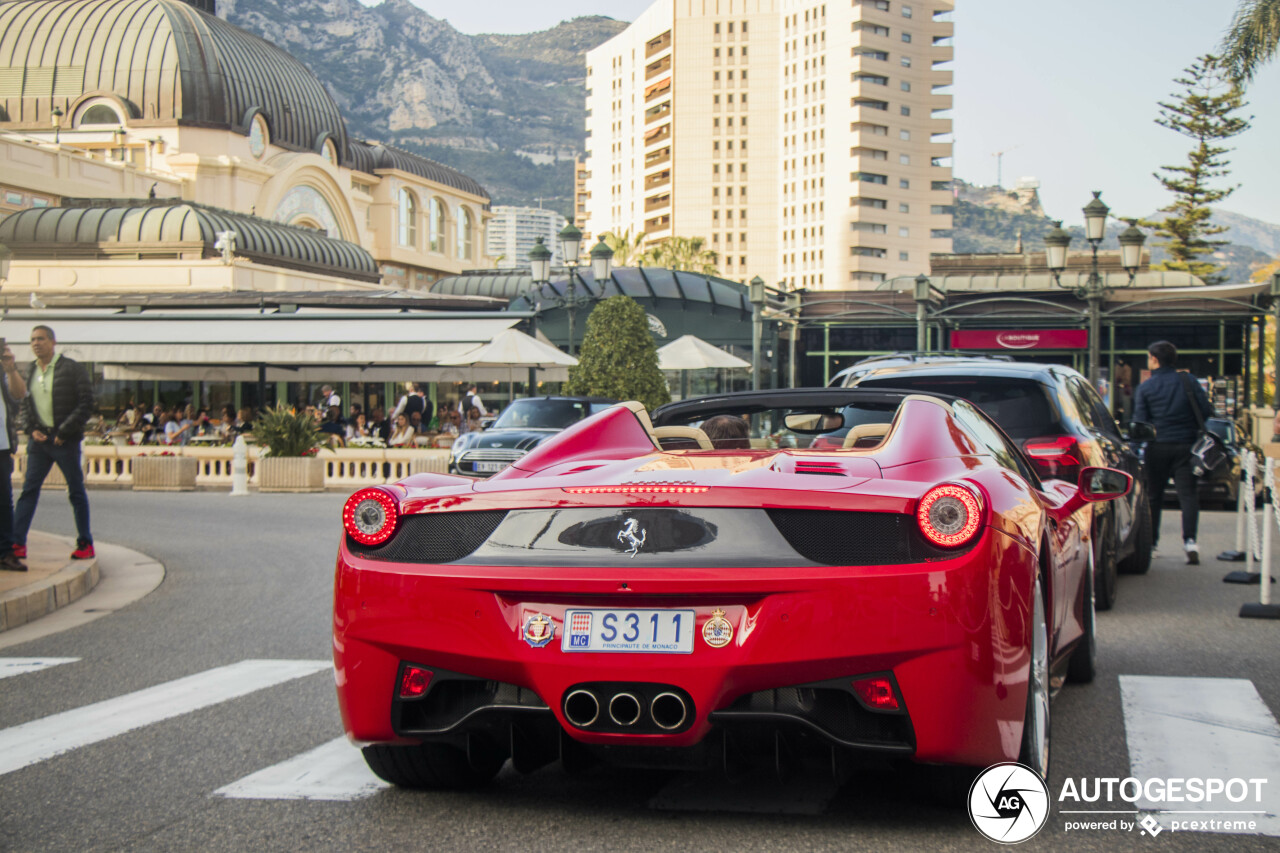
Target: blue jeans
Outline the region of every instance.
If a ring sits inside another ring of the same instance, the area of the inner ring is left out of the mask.
[[[89,505],[81,462],[80,442],[55,446],[52,440],[41,442],[29,440],[27,446],[27,468],[22,492],[17,502],[14,516],[12,540],[15,544],[25,545],[44,481],[55,463],[61,470],[67,483],[69,501],[72,507],[77,531],[78,544],[91,544]]]

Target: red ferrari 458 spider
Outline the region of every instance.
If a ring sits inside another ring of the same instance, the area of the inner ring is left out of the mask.
[[[1092,502],[1121,497],[1132,484],[1124,471],[1086,467],[1077,483],[1041,482],[1018,448],[979,409],[960,399],[857,389],[796,389],[732,394],[670,404],[649,415],[639,403],[620,403],[563,431],[487,481],[430,473],[359,491],[346,502],[336,572],[333,637],[338,697],[346,730],[379,777],[401,786],[471,786],[491,779],[508,759],[522,772],[559,759],[569,768],[597,761],[632,766],[696,768],[758,761],[815,762],[841,769],[869,755],[969,770],[1015,759],[1048,773],[1050,696],[1065,679],[1091,680],[1095,653],[1090,531]],[[852,424],[837,445],[825,437]]]

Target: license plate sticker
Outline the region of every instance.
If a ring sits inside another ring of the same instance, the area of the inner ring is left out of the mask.
[[[497,461],[478,461],[474,463],[474,470],[479,473],[494,473],[502,471],[507,467],[509,463]]]
[[[562,639],[562,652],[607,652],[691,654],[693,649],[696,624],[695,610],[631,610],[569,610],[565,612]]]

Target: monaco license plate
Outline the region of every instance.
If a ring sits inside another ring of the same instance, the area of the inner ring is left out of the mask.
[[[494,473],[502,471],[507,467],[509,463],[498,461],[478,461],[474,463],[474,470],[478,473]]]
[[[690,654],[693,649],[695,614],[693,610],[594,610],[569,610],[565,612],[562,651],[570,652],[617,652]]]

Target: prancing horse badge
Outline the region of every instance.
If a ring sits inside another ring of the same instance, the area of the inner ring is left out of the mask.
[[[624,552],[628,554],[633,558],[644,544],[648,533],[639,526],[639,522],[632,517],[625,520],[623,528],[617,533],[617,540],[629,546]]]

